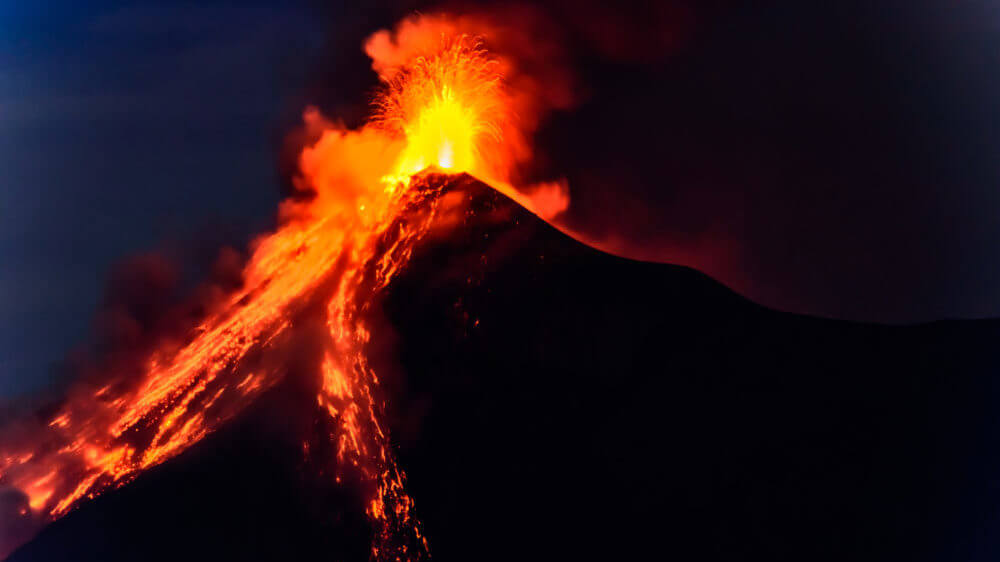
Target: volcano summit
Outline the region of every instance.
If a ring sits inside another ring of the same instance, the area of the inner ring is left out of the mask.
[[[976,527],[956,524],[951,514],[957,506],[987,518],[1000,496],[989,483],[1000,464],[991,444],[992,343],[1000,332],[995,321],[947,322],[905,328],[874,326],[805,317],[761,308],[688,268],[626,260],[598,252],[565,236],[493,189],[469,178],[448,179],[437,217],[399,275],[365,313],[376,337],[364,344],[387,397],[385,416],[435,560],[583,559],[658,556],[710,559],[935,559],[999,553],[1000,543],[983,540]],[[56,522],[11,557],[12,561],[175,559],[363,559],[381,528],[363,514],[367,493],[323,477],[335,455],[315,406],[315,372],[324,362],[321,321],[304,312],[294,332],[300,339],[288,375],[228,425],[175,459]]]

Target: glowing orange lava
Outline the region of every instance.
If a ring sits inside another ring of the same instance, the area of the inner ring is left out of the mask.
[[[404,490],[405,476],[396,464],[387,431],[382,422],[377,378],[363,350],[373,336],[361,313],[405,265],[416,242],[426,233],[435,217],[437,186],[421,173],[429,167],[448,173],[471,173],[531,207],[531,202],[510,187],[508,170],[524,142],[504,143],[519,133],[504,86],[503,64],[486,53],[478,39],[458,33],[438,18],[406,20],[396,35],[380,31],[365,45],[383,82],[372,121],[357,131],[326,124],[318,142],[302,151],[297,188],[316,194],[310,200],[292,199],[282,205],[283,226],[258,240],[243,274],[245,284],[212,311],[183,344],[166,342],[150,354],[140,372],[103,377],[98,388],[81,382],[43,426],[0,444],[0,481],[26,494],[32,517],[44,522],[64,515],[81,501],[128,482],[140,472],[181,453],[237,413],[285,374],[281,361],[268,357],[289,335],[297,307],[309,297],[327,291],[326,320],[328,332],[316,405],[330,420],[339,463],[357,470],[375,489],[366,510],[376,529],[371,557],[378,560],[419,559],[426,555],[427,542],[413,513],[413,501]],[[547,191],[536,211],[547,215],[566,207],[565,190]],[[305,114],[307,125],[326,123],[313,109]],[[1,556],[17,545],[0,545]]]

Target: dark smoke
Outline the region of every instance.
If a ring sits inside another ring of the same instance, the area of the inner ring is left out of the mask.
[[[910,322],[957,316],[981,317],[1000,313],[1000,274],[994,258],[1000,233],[993,218],[993,189],[1000,179],[993,160],[1000,147],[996,61],[986,54],[996,51],[995,14],[984,5],[956,5],[940,2],[841,3],[822,9],[787,0],[751,5],[734,2],[575,2],[553,0],[532,4],[531,10],[567,54],[561,71],[573,77],[573,104],[541,123],[535,161],[526,179],[568,178],[572,202],[563,224],[606,249],[629,257],[691,265],[762,304],[803,313],[871,321]],[[499,18],[523,8],[500,2],[404,3],[387,4],[339,22],[339,9],[331,7],[330,53],[310,93],[327,115],[347,107],[348,120],[363,109],[343,102],[375,79],[357,58],[358,23],[380,28],[413,11],[487,14]],[[543,86],[551,67],[535,75]]]

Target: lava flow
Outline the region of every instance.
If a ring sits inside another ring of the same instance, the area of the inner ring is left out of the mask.
[[[406,264],[415,243],[427,232],[436,214],[441,194],[452,174],[469,173],[512,196],[539,214],[549,215],[566,207],[565,187],[557,184],[536,189],[537,198],[523,196],[511,187],[510,169],[527,156],[525,139],[534,124],[507,86],[510,61],[487,54],[481,34],[466,34],[448,17],[418,17],[404,21],[395,33],[380,31],[365,46],[382,81],[370,122],[355,131],[329,123],[315,110],[305,111],[306,127],[323,130],[316,143],[301,152],[296,187],[308,196],[289,199],[281,208],[282,227],[256,241],[240,289],[222,299],[182,342],[162,340],[135,369],[114,369],[76,384],[55,411],[36,423],[27,420],[8,430],[0,443],[0,482],[27,497],[20,515],[37,526],[65,515],[82,501],[126,483],[145,470],[183,452],[239,412],[286,373],[281,343],[291,337],[300,309],[319,297],[325,303],[326,333],[316,404],[328,421],[340,468],[332,471],[339,483],[345,467],[364,480],[364,489],[371,489],[367,512],[375,530],[370,557],[377,560],[421,559],[428,551],[383,423],[377,378],[364,352],[374,334],[364,320],[364,310]],[[0,546],[0,555],[7,555],[25,536]]]

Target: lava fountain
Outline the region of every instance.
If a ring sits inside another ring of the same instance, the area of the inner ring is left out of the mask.
[[[242,287],[221,299],[182,341],[164,339],[146,354],[138,367],[118,368],[109,363],[105,371],[75,383],[54,412],[14,424],[0,439],[0,484],[18,490],[26,499],[18,514],[36,528],[69,512],[82,501],[129,482],[145,470],[183,452],[239,412],[285,375],[281,343],[291,337],[298,309],[320,297],[325,304],[326,335],[315,400],[336,449],[337,469],[329,471],[339,483],[347,468],[369,494],[367,512],[374,529],[372,560],[414,560],[426,557],[428,548],[405,488],[405,475],[396,463],[387,429],[382,422],[378,379],[365,354],[366,345],[374,336],[362,313],[407,262],[414,244],[429,230],[450,177],[466,172],[506,193],[545,218],[565,208],[567,201],[564,184],[533,186],[530,197],[511,186],[511,169],[530,156],[526,139],[536,124],[537,113],[508,87],[513,62],[485,51],[492,28],[481,21],[422,16],[403,21],[395,32],[380,31],[364,45],[382,82],[370,121],[356,131],[329,123],[313,109],[305,111],[306,126],[323,129],[318,141],[301,152],[295,187],[306,195],[282,203],[280,228],[256,240],[244,271]],[[29,537],[20,535],[0,545],[3,556]]]

